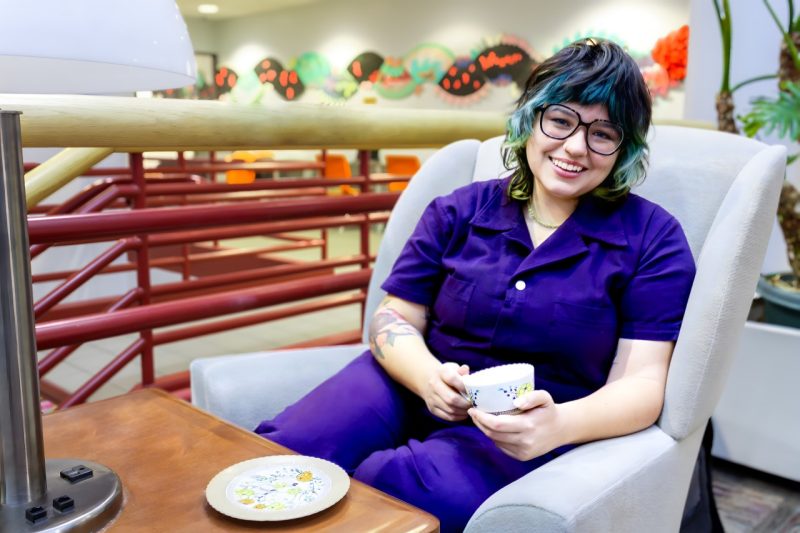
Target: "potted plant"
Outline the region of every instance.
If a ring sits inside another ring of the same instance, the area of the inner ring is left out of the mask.
[[[798,299],[800,221],[798,221],[798,191],[786,180],[779,202],[778,219],[788,247],[788,258],[793,272],[762,276],[759,282],[760,304],[754,307],[753,319],[762,313],[764,318],[745,322],[737,351],[732,356],[732,362],[727,382],[713,415],[715,434],[712,452],[714,457],[795,481],[800,481],[800,464],[796,459],[800,454],[800,432],[795,422],[800,414],[800,397],[793,376],[800,374],[800,360],[797,356],[800,343],[800,307]],[[720,130],[736,133],[735,117],[744,134],[751,136],[772,133],[788,140],[800,139],[800,30],[800,20],[795,20],[792,0],[788,0],[789,23],[784,29],[767,0],[763,0],[767,10],[777,24],[783,37],[778,72],[731,85],[728,79],[731,60],[731,11],[727,0],[711,0],[716,10],[723,46],[723,64],[722,105],[717,106]],[[744,85],[767,79],[778,79],[779,90],[775,98],[758,98],[745,116],[735,116],[731,95]],[[744,13],[753,12],[759,5],[739,3]],[[742,390],[749,391],[745,398]]]
[[[789,9],[789,21],[785,29],[767,0],[763,0],[782,36],[778,77],[779,94],[773,98],[761,97],[753,101],[751,110],[741,118],[744,134],[752,137],[759,133],[770,134],[774,133],[785,139],[800,140],[800,51],[800,16],[795,20],[792,0],[787,0]],[[800,192],[787,180],[782,188],[778,210],[778,219],[787,247],[787,253],[791,271],[764,275],[759,281],[758,289],[765,301],[765,317],[767,321],[788,326],[800,327]],[[798,156],[790,156],[790,163]]]

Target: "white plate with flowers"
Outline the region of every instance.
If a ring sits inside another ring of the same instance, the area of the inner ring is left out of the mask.
[[[235,464],[219,472],[209,483],[206,489],[206,498],[210,505],[219,512],[237,519],[257,521],[276,521],[293,519],[308,516],[328,508],[344,497],[350,487],[350,479],[346,472],[337,465],[322,459],[298,455],[278,455],[249,460]]]

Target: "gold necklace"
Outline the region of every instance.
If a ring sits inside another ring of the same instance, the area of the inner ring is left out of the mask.
[[[555,224],[550,224],[545,222],[538,218],[534,206],[534,197],[532,196],[527,206],[528,213],[531,219],[537,224],[547,229],[557,229],[563,223]]]

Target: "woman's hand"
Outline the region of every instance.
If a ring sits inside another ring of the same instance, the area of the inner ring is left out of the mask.
[[[421,395],[431,413],[440,418],[450,421],[459,421],[467,418],[467,410],[471,407],[471,403],[460,394],[466,392],[461,377],[469,373],[469,369],[467,365],[460,366],[455,363],[449,362],[437,366],[422,388]]]
[[[568,442],[564,435],[564,417],[559,405],[555,404],[550,394],[543,390],[535,390],[515,400],[515,406],[523,412],[515,415],[494,415],[472,408],[467,411],[476,426],[496,444],[498,448],[508,455],[521,461],[526,461],[544,454]]]

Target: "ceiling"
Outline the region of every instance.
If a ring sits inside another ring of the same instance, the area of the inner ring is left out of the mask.
[[[318,2],[322,0],[175,0],[184,18],[202,18],[210,20],[219,20],[245,16],[260,13],[279,10]],[[219,8],[219,13],[208,15],[199,13],[197,7],[201,4],[216,4]]]

